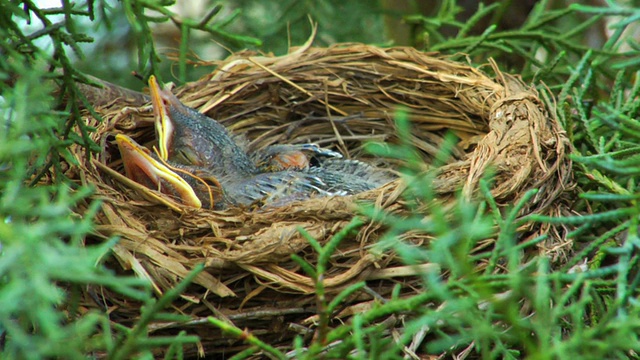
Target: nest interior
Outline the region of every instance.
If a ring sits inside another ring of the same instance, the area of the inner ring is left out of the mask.
[[[451,200],[459,189],[469,198],[475,195],[478,181],[490,166],[496,174],[492,194],[502,207],[517,202],[529,189],[540,189],[522,213],[552,213],[556,199],[570,184],[570,163],[565,155],[570,146],[555,117],[538,93],[515,77],[501,73],[493,63],[494,79],[477,69],[410,48],[382,48],[357,44],[342,44],[327,48],[301,47],[282,57],[240,53],[216,64],[217,70],[204,78],[174,90],[184,104],[196,108],[248,139],[250,148],[257,149],[275,143],[314,142],[341,152],[347,157],[391,168],[399,166],[399,162],[371,157],[362,148],[367,141],[398,142],[393,115],[400,104],[409,110],[412,129],[411,141],[427,165],[436,154],[448,130],[460,138],[449,163],[440,168],[432,186],[443,201]],[[218,211],[192,209],[125,179],[113,135],[122,132],[149,146],[155,141],[152,119],[147,107],[133,107],[127,99],[119,98],[96,108],[103,118],[101,123],[87,114],[88,123],[97,128],[93,138],[104,147],[103,153],[88,160],[82,148],[76,148],[78,179],[95,185],[104,206],[97,219],[96,242],[117,235],[122,237],[114,249],[114,268],[149,279],[159,295],[179,282],[196,264],[205,263],[207,267],[174,305],[174,311],[193,316],[194,322],[157,325],[150,330],[159,333],[176,333],[181,329],[201,336],[203,349],[208,353],[240,351],[245,345],[198,321],[212,315],[221,317],[273,344],[290,341],[297,333],[312,332],[316,305],[314,282],[290,257],[296,253],[314,265],[317,255],[297,229],[302,227],[322,244],[354,218],[359,202],[366,201],[385,211],[400,213],[409,211],[402,193],[405,185],[401,179],[375,190],[353,196],[310,199],[280,207],[251,210],[236,208]],[[394,285],[401,284],[403,296],[421,289],[415,268],[407,269],[393,253],[374,255],[368,251],[385,230],[379,223],[366,222],[357,233],[343,240],[333,257],[324,281],[329,298],[356,281],[366,281],[381,297],[389,296]],[[90,306],[109,306],[116,321],[129,324],[139,316],[139,305],[103,288],[99,305],[88,295]],[[348,299],[336,318],[344,322],[355,312],[361,312],[374,302],[373,296],[361,293]],[[430,240],[430,235],[415,233],[404,238],[418,246]],[[558,244],[545,243],[542,250],[553,248]]]

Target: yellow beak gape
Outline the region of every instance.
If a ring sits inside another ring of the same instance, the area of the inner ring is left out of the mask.
[[[202,208],[202,203],[190,185],[166,165],[152,156],[147,149],[142,147],[129,137],[122,134],[117,134],[116,139],[124,164],[126,175],[131,179],[150,188],[153,187],[162,193],[177,197],[186,205],[198,208]]]
[[[149,87],[154,111],[155,125],[159,146],[160,157],[164,160],[169,160],[169,147],[172,140],[174,129],[169,116],[167,106],[163,97],[163,90],[158,83],[154,75],[151,75],[149,79]]]

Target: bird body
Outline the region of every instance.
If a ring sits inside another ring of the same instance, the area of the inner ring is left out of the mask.
[[[335,194],[323,189],[325,185],[320,178],[311,174],[289,170],[279,171],[280,172],[261,173],[246,179],[235,179],[229,182],[222,182],[225,193],[228,196],[229,202],[238,205],[250,205],[255,204],[259,205],[284,204],[292,201],[305,199],[317,196],[329,196]]]
[[[340,192],[346,195],[350,195],[374,189],[379,187],[395,179],[395,175],[387,171],[382,170],[358,160],[344,159],[328,159],[323,161],[316,166],[311,167],[306,171],[310,174],[318,177],[325,185],[325,189],[330,192]]]

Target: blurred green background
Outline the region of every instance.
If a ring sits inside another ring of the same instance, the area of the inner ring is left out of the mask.
[[[232,51],[248,49],[266,53],[285,54],[290,46],[301,46],[312,34],[311,20],[318,23],[318,33],[314,40],[315,46],[326,46],[340,42],[360,42],[376,44],[392,44],[384,26],[385,12],[400,20],[402,14],[383,10],[382,4],[376,1],[309,1],[291,0],[281,1],[235,0],[222,2],[209,0],[178,1],[170,8],[179,17],[199,20],[219,3],[224,5],[211,23],[218,21],[228,23],[223,29],[229,33],[252,37],[251,41],[240,41],[197,30],[191,30],[188,43],[188,59],[195,62],[202,60],[207,61],[225,58]],[[128,87],[139,88],[143,85],[128,74],[138,66],[136,33],[127,20],[122,2],[106,1],[107,7],[104,15],[108,22],[104,21],[90,27],[96,42],[86,46],[86,57],[76,62],[80,70]],[[172,22],[151,24],[158,52],[164,60],[158,65],[165,79],[176,81],[175,65],[164,57],[177,56],[181,42],[181,29]],[[186,80],[194,80],[214,68],[189,66]]]
[[[141,12],[149,17],[149,29],[137,28],[126,1],[98,0],[97,20],[92,22],[82,17],[78,23],[95,40],[91,43],[79,43],[84,55],[75,59],[79,70],[127,87],[140,89],[144,84],[129,75],[132,70],[141,71],[140,64],[147,61],[141,51],[141,33],[152,33],[155,49],[160,57],[156,69],[166,81],[192,81],[213,69],[209,66],[195,66],[197,62],[224,58],[234,51],[246,49],[278,55],[286,53],[289,47],[302,45],[312,35],[311,21],[318,24],[318,32],[314,39],[314,46],[328,46],[335,43],[359,42],[384,46],[405,45],[427,50],[433,49],[448,53],[470,50],[466,45],[449,44],[447,40],[470,35],[480,36],[494,23],[494,33],[509,31],[523,26],[535,5],[542,6],[546,11],[566,8],[572,1],[560,0],[542,2],[529,0],[515,1],[488,1],[464,0],[460,1],[394,0],[365,1],[361,0],[326,0],[322,1],[288,0],[281,1],[235,0],[224,1],[204,0],[177,1],[166,9],[173,15],[170,21],[165,14],[147,9]],[[575,43],[597,48],[603,45],[608,38],[605,21],[600,21],[574,36]],[[200,22],[213,8],[217,11],[208,24],[218,30],[210,32],[193,29],[185,36],[178,22],[184,19]],[[557,31],[570,31],[591,16],[575,13],[551,21]],[[518,57],[504,57],[504,51],[497,51],[492,54],[502,58],[500,63],[504,70],[520,73],[527,72]],[[519,45],[519,51],[531,51],[530,46],[539,45],[540,37],[529,33],[531,44],[522,43],[526,38],[511,37],[499,40]],[[176,63],[182,46],[187,63],[185,73],[180,76]],[[460,34],[460,30],[478,11],[489,9],[483,17],[473,20],[473,25]],[[483,51],[478,59],[478,63],[486,62],[487,52]],[[59,2],[55,1],[42,1],[48,6]],[[163,2],[148,2],[160,8]],[[554,54],[538,54],[550,57]]]

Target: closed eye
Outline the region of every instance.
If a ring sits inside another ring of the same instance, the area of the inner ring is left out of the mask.
[[[175,160],[180,163],[198,166],[204,166],[204,163],[197,154],[192,149],[188,148],[184,148],[176,152],[176,156]]]

